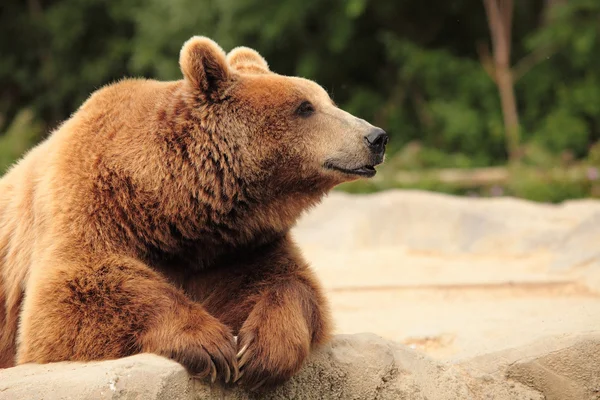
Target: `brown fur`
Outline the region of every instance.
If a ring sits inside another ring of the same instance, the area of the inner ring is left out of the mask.
[[[180,59],[184,80],[173,82],[126,80],[106,87],[94,93],[70,119],[0,179],[0,306],[0,368],[20,363],[110,359],[142,352],[154,352],[180,361],[193,375],[208,377],[213,362],[221,379],[238,373],[238,365],[243,364],[241,382],[249,388],[263,382],[274,384],[290,377],[299,369],[312,347],[324,343],[332,332],[328,307],[318,282],[291,239],[289,231],[301,213],[314,204],[336,184],[356,177],[322,167],[331,160],[348,165],[370,159],[361,139],[369,125],[336,108],[322,88],[307,80],[277,75],[269,71],[267,63],[253,49],[237,48],[228,55],[207,38],[193,38],[184,45]],[[297,105],[308,98],[318,111],[311,118],[294,114]],[[238,364],[235,353],[245,346],[246,350]]]

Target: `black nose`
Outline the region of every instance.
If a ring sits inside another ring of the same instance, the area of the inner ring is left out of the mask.
[[[373,152],[380,153],[384,151],[385,147],[389,140],[389,136],[387,135],[385,131],[380,128],[373,128],[370,133],[365,136],[365,140],[370,148]]]

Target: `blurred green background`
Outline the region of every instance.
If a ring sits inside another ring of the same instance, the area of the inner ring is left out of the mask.
[[[341,107],[387,130],[392,138],[388,160],[375,179],[343,185],[342,190],[368,192],[394,187],[418,188],[475,196],[510,195],[544,202],[557,202],[572,198],[600,196],[600,0],[473,0],[295,0],[277,1],[253,0],[3,0],[0,15],[0,173],[71,114],[93,90],[125,76],[144,76],[164,80],[179,79],[178,52],[183,42],[195,33],[213,38],[227,51],[238,45],[252,46],[264,55],[274,72],[311,78],[322,84]]]

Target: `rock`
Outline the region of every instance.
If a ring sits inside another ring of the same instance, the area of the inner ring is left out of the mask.
[[[0,369],[0,400],[90,399],[169,399],[180,400],[192,398],[193,392],[188,375],[180,365],[172,361],[150,354],[143,354],[111,361],[81,363],[70,363],[66,362],[37,365],[29,364],[7,369]]]
[[[590,336],[577,338],[572,345],[525,359],[518,360],[507,369],[507,378],[523,383],[543,393],[546,400],[579,399],[600,400],[600,370],[599,366],[600,348],[600,335]]]
[[[460,367],[471,376],[488,376],[498,380],[504,378],[510,383],[519,384],[534,390],[546,400],[600,400],[600,366],[598,359],[600,352],[600,332],[595,333],[566,335],[544,338],[524,347],[506,350],[480,356],[460,363]]]
[[[314,353],[311,359],[298,375],[283,385],[260,395],[250,394],[237,388],[227,389],[216,385],[212,386],[192,380],[179,364],[155,355],[143,354],[117,360],[85,363],[59,363],[40,365],[28,364],[0,371],[0,400],[107,399],[142,399],[146,400],[187,399],[206,399],[243,400],[259,398],[266,399],[313,399],[448,400],[453,399],[540,400],[544,399],[577,400],[597,399],[600,388],[600,366],[597,362],[597,356],[600,352],[600,334],[592,334],[580,337],[567,337],[553,338],[522,348],[491,354],[456,364],[439,362],[407,347],[381,338],[373,334],[337,335],[331,344]]]
[[[560,242],[556,246],[556,256],[551,267],[562,270],[590,263],[594,263],[600,266],[600,249],[598,249],[598,244],[600,240],[600,212],[596,212],[580,222],[566,233]]]
[[[355,195],[333,192],[322,203],[303,217],[293,231],[297,242],[324,285],[332,305],[333,316],[340,333],[360,333],[368,326],[369,330],[388,339],[412,345],[437,359],[455,361],[509,348],[519,348],[546,336],[585,332],[598,329],[597,316],[600,312],[600,200],[580,200],[557,204],[543,204],[511,198],[469,198],[412,190],[391,190],[367,195]]]
[[[266,399],[417,399],[434,398],[442,400],[466,397],[468,390],[451,369],[401,345],[386,341],[373,334],[340,335],[328,346],[316,352],[302,371],[288,383],[260,397]],[[144,354],[112,361],[81,363],[58,363],[42,365],[24,365],[0,371],[0,399],[22,400],[29,399],[193,399],[249,399],[254,397],[239,389],[231,390],[216,385],[210,386],[191,380],[183,368],[174,362],[154,355]]]
[[[462,399],[468,397],[468,388],[452,368],[429,358],[402,345],[384,340],[374,334],[338,335],[331,345],[315,355],[312,361],[293,380],[263,398],[270,399],[424,399]]]
[[[578,243],[577,232],[585,229],[584,235],[591,230],[587,228],[594,223],[584,223],[593,217],[600,216],[600,202],[587,200],[574,201],[558,205],[537,203],[508,197],[494,198],[470,198],[413,190],[390,190],[374,194],[364,195],[352,195],[334,191],[316,208],[304,216],[295,231],[302,246],[342,250],[386,246],[402,246],[415,250],[454,253],[480,253],[501,251],[505,255],[524,255],[532,251],[543,250],[568,245],[570,236]],[[593,234],[598,236],[598,227]]]

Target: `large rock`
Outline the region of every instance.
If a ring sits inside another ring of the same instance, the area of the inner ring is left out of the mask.
[[[390,190],[368,195],[352,195],[334,191],[317,207],[305,215],[295,230],[301,246],[343,250],[391,246],[406,247],[415,250],[451,253],[485,253],[490,252],[517,255],[525,255],[532,251],[547,250],[573,250],[574,244],[580,252],[584,247],[586,259],[600,254],[592,244],[600,237],[600,200],[576,200],[557,205],[532,202],[509,197],[491,198],[468,198],[415,190]]]
[[[179,364],[151,354],[143,354],[112,361],[81,363],[73,363],[31,364],[0,370],[0,400],[100,399],[193,399],[193,390],[187,373]]]
[[[600,364],[598,360],[600,356],[600,332],[595,333],[566,335],[544,338],[527,346],[484,355],[462,362],[458,366],[464,370],[469,376],[481,379],[491,378],[497,380],[505,378],[510,385],[523,385],[542,394],[544,400],[600,400]]]
[[[391,190],[367,195],[352,195],[334,192],[299,222],[294,231],[297,242],[325,286],[339,333],[360,333],[366,328],[388,339],[412,345],[437,359],[455,361],[509,348],[520,347],[549,335],[570,334],[598,329],[597,317],[600,310],[600,200],[578,200],[555,205],[537,203],[511,198],[468,198],[421,191]]]
[[[181,366],[176,363],[154,355],[144,354],[113,361],[82,363],[60,363],[41,365],[25,365],[0,371],[0,400],[58,399],[232,399],[333,399],[446,400],[455,399],[540,400],[544,399],[577,400],[597,399],[600,388],[600,364],[596,361],[600,350],[600,334],[573,337],[551,338],[521,349],[514,349],[492,354],[455,364],[438,362],[405,346],[384,340],[372,334],[338,335],[330,345],[315,353],[310,361],[297,376],[282,386],[261,395],[251,395],[237,388],[227,390],[217,385],[211,386],[192,380]]]

